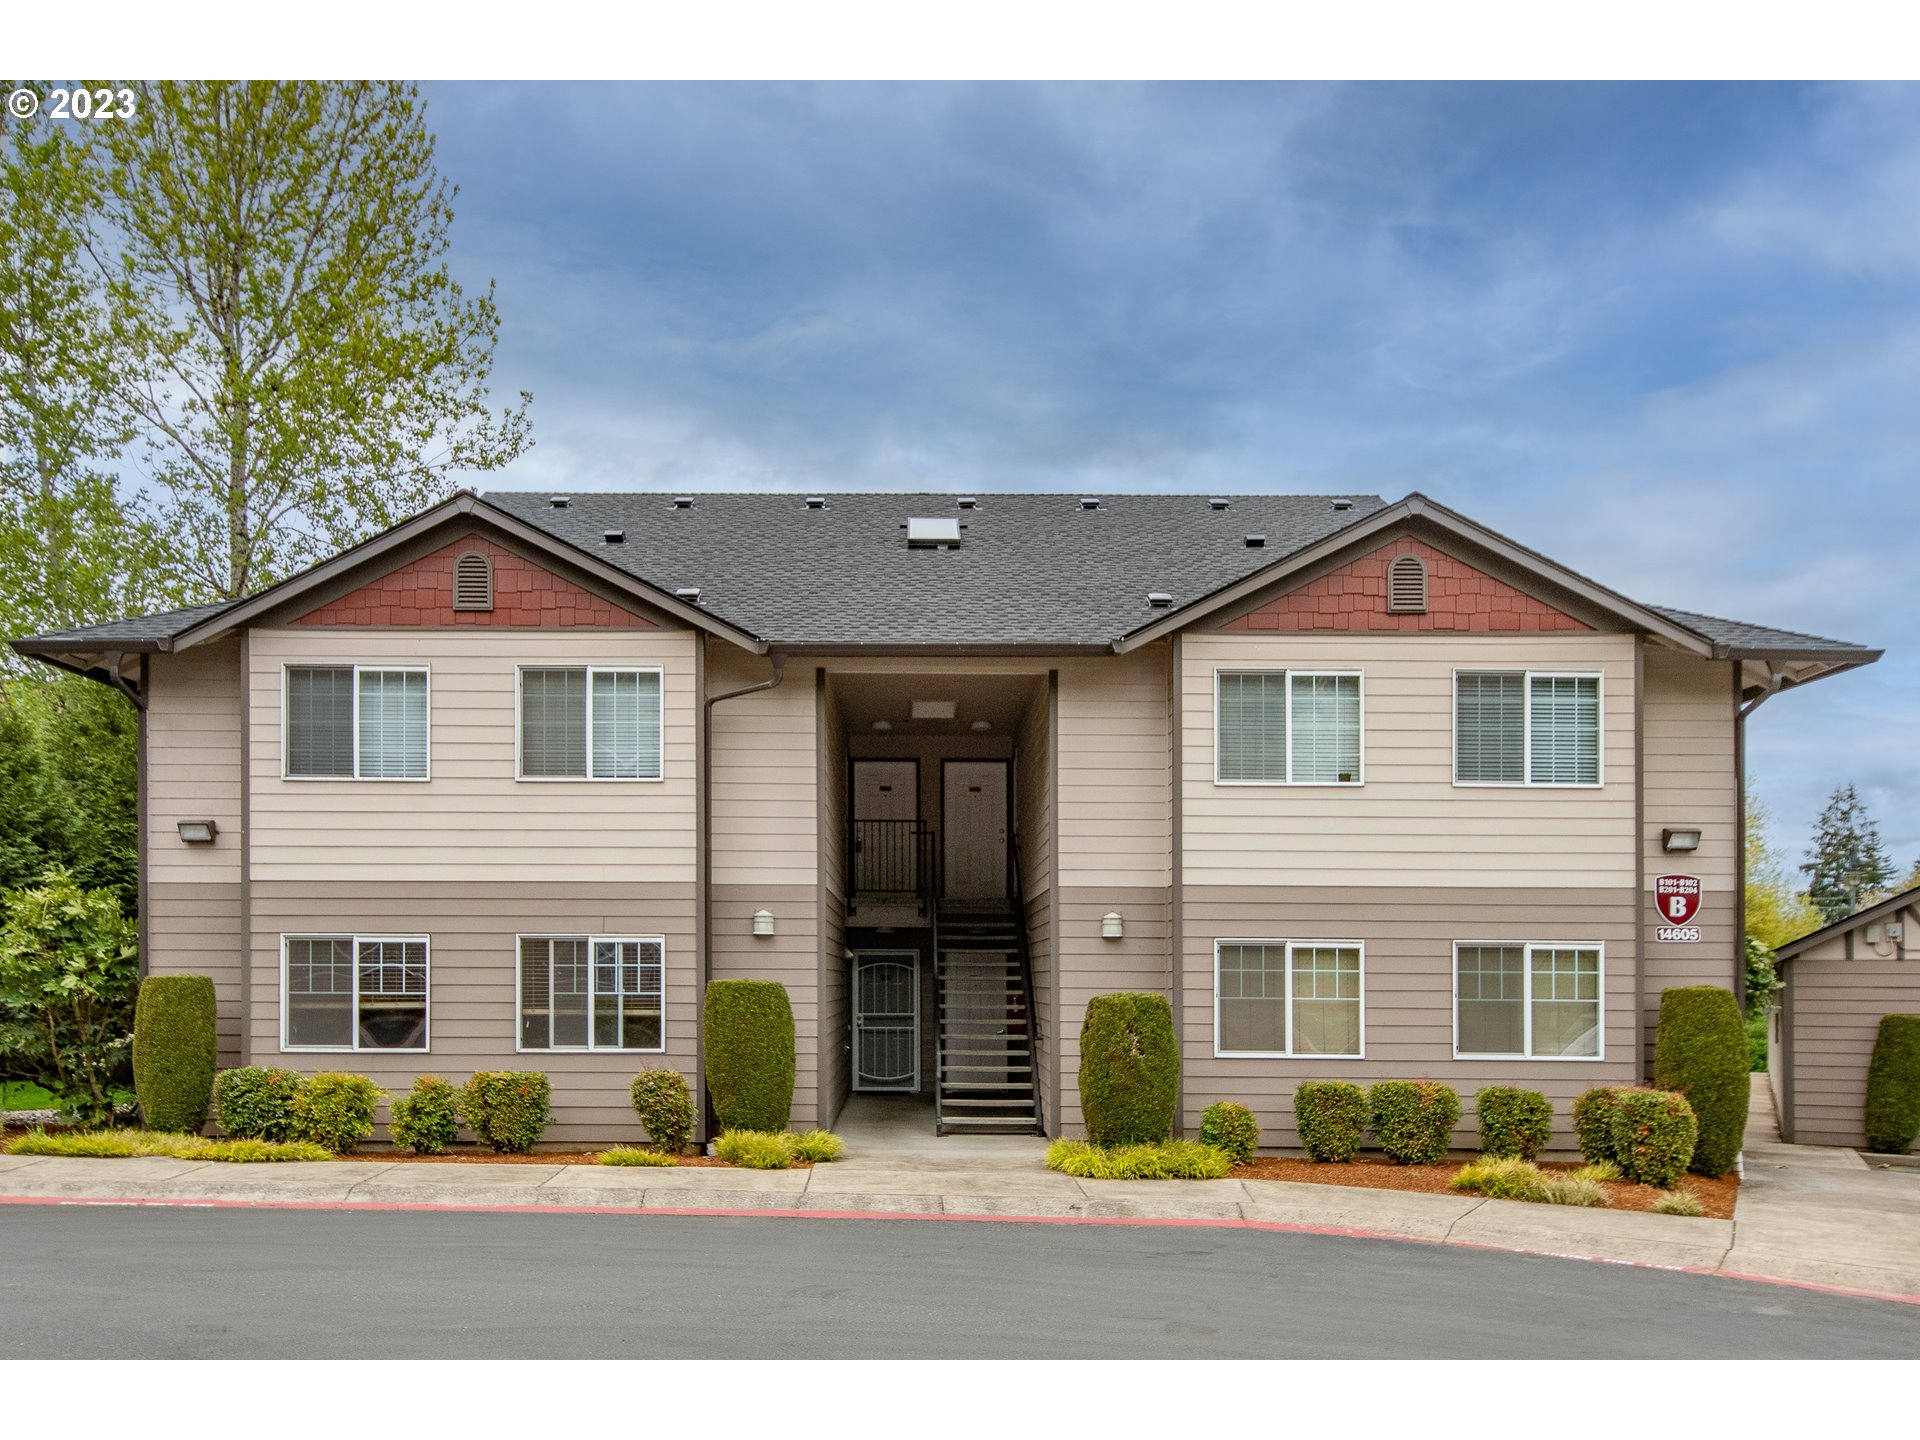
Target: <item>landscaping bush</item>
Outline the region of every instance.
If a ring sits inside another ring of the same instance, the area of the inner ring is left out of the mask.
[[[1493,1198],[1531,1201],[1541,1199],[1543,1192],[1543,1175],[1532,1161],[1512,1157],[1482,1157],[1463,1166],[1452,1179],[1451,1186],[1455,1190],[1478,1193]]]
[[[1461,1115],[1458,1095],[1451,1087],[1429,1080],[1415,1081],[1381,1081],[1372,1086],[1368,1095],[1373,1132],[1383,1151],[1400,1164],[1437,1164],[1446,1158],[1453,1127]]]
[[[535,1071],[476,1072],[461,1089],[459,1113],[479,1140],[495,1153],[528,1153],[550,1122],[550,1084],[546,1073]]]
[[[705,996],[704,1016],[706,1043],[705,1070],[713,1108],[722,1128],[782,1133],[789,1122],[795,1077],[795,1028],[786,987],[773,981],[736,979],[710,981]]]
[[[1096,1146],[1081,1140],[1061,1139],[1050,1144],[1047,1154],[1048,1167],[1076,1178],[1154,1180],[1223,1178],[1231,1174],[1233,1162],[1228,1155],[1217,1147],[1199,1142],[1182,1140],[1107,1147]]]
[[[1705,1214],[1704,1206],[1697,1195],[1689,1188],[1683,1186],[1669,1191],[1656,1199],[1652,1208],[1655,1213],[1692,1217],[1699,1217]]]
[[[1155,992],[1122,992],[1094,996],[1089,1000],[1081,1029],[1078,1085],[1089,1141],[1098,1147],[1166,1141],[1171,1133],[1180,1080],[1180,1058],[1168,998]]]
[[[1494,1157],[1515,1157],[1526,1160],[1535,1159],[1551,1137],[1553,1110],[1551,1103],[1540,1093],[1504,1086],[1480,1088],[1475,1099],[1483,1154]]]
[[[437,1076],[424,1075],[417,1078],[409,1094],[393,1101],[389,1131],[396,1146],[418,1154],[441,1154],[457,1140],[459,1125],[459,1093],[453,1085]]]
[[[291,1108],[295,1136],[339,1154],[351,1153],[360,1141],[373,1133],[375,1111],[387,1094],[368,1077],[342,1072],[322,1072],[313,1076],[294,1098]]]
[[[1868,1071],[1864,1110],[1864,1122],[1868,1148],[1876,1153],[1905,1154],[1920,1134],[1920,1015],[1887,1015],[1881,1020]]]
[[[1247,1163],[1257,1151],[1259,1140],[1259,1126],[1251,1110],[1236,1102],[1222,1101],[1207,1107],[1203,1113],[1199,1138],[1201,1143],[1211,1145],[1223,1151],[1237,1165]]]
[[[618,1146],[604,1151],[598,1156],[597,1163],[610,1166],[634,1166],[667,1167],[675,1166],[679,1163],[673,1155],[654,1150],[628,1146]]]
[[[1576,1142],[1584,1159],[1595,1164],[1614,1161],[1613,1122],[1616,1087],[1597,1087],[1584,1092],[1573,1102],[1572,1113]]]
[[[816,1129],[787,1137],[794,1160],[812,1163],[825,1163],[838,1160],[845,1149],[842,1138],[826,1130]]]
[[[722,1132],[714,1142],[715,1156],[732,1164],[748,1168],[771,1170],[790,1168],[796,1158],[788,1135],[777,1132],[737,1129]]]
[[[1670,988],[1662,992],[1655,1051],[1654,1082],[1656,1088],[1683,1093],[1696,1118],[1699,1132],[1689,1168],[1699,1174],[1718,1177],[1731,1169],[1741,1150],[1750,1101],[1749,1056],[1743,1021],[1732,991],[1714,985]]]
[[[303,1076],[285,1068],[251,1066],[221,1071],[215,1077],[213,1095],[215,1116],[222,1130],[231,1138],[280,1142],[294,1137],[292,1104],[306,1083]]]
[[[1613,1105],[1613,1146],[1616,1159],[1626,1179],[1669,1189],[1685,1173],[1697,1143],[1698,1123],[1686,1098],[1676,1092],[1650,1089],[1622,1088],[1615,1091]]]
[[[1297,1087],[1294,1097],[1296,1125],[1303,1147],[1316,1162],[1349,1162],[1357,1150],[1370,1118],[1367,1093],[1358,1085],[1341,1081],[1306,1081]]]
[[[632,1105],[650,1140],[656,1147],[669,1154],[684,1154],[691,1147],[695,1120],[694,1106],[690,1089],[684,1076],[678,1070],[667,1068],[645,1068],[635,1077],[631,1087]]]
[[[217,1054],[215,991],[210,977],[194,975],[149,976],[141,984],[136,1005],[132,1054],[134,1082],[145,1127],[171,1132],[197,1132],[205,1125],[210,1107]]]
[[[1617,1163],[1611,1160],[1602,1160],[1586,1164],[1570,1172],[1571,1177],[1578,1180],[1598,1182],[1617,1182],[1623,1179],[1623,1173]]]
[[[1541,1178],[1541,1188],[1537,1199],[1539,1203],[1587,1207],[1603,1207],[1609,1204],[1608,1196],[1602,1185],[1592,1178],[1584,1178],[1576,1172],[1569,1174],[1544,1173]]]
[[[270,1142],[256,1139],[214,1140],[195,1134],[126,1130],[50,1134],[34,1129],[8,1146],[6,1153],[91,1158],[116,1158],[151,1156],[235,1163],[274,1161],[325,1161],[332,1158],[332,1151],[308,1142]]]

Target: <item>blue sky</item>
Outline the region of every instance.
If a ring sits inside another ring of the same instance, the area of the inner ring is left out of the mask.
[[[1902,871],[1920,852],[1920,671],[1904,643],[1920,587],[1920,87],[1757,85],[454,85],[426,88],[443,171],[456,181],[455,268],[470,283],[495,278],[504,322],[495,379],[534,390],[535,451],[482,483],[497,488],[684,488],[1424,491],[1636,598],[1888,646],[1881,664],[1771,701],[1751,721],[1751,769],[1791,862],[1833,784],[1859,783]]]

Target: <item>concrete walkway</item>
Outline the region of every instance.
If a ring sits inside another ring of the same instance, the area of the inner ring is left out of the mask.
[[[848,1148],[843,1161],[806,1170],[768,1172],[717,1168],[621,1168],[584,1165],[445,1165],[383,1161],[233,1165],[153,1158],[106,1160],[0,1156],[0,1200],[648,1210],[743,1210],[795,1214],[1029,1217],[1039,1221],[1179,1221],[1280,1226],[1747,1275],[1878,1294],[1920,1297],[1920,1170],[1871,1169],[1854,1154],[1780,1145],[1769,1114],[1758,1115],[1737,1217],[1726,1221],[1327,1185],[1247,1180],[1192,1182],[1079,1181],[1044,1168],[1045,1142],[1029,1137],[934,1137],[898,1111],[850,1109],[839,1126]]]

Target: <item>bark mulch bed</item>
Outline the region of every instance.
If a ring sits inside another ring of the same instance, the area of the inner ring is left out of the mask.
[[[1431,1166],[1403,1166],[1382,1158],[1362,1156],[1343,1164],[1282,1157],[1258,1157],[1234,1170],[1234,1178],[1337,1185],[1445,1194],[1453,1193],[1451,1183],[1464,1161]],[[1732,1219],[1740,1181],[1730,1174],[1717,1180],[1689,1174],[1682,1183],[1699,1198],[1708,1218]],[[1624,1182],[1603,1182],[1612,1209],[1650,1211],[1664,1192],[1654,1187]],[[1575,1163],[1541,1161],[1541,1170],[1568,1171],[1579,1168]]]
[[[520,1154],[496,1154],[478,1149],[461,1151],[438,1155],[418,1155],[394,1151],[364,1150],[336,1157],[337,1161],[352,1162],[426,1164],[522,1164],[545,1165],[595,1165],[600,1152],[563,1152]],[[676,1156],[676,1166],[696,1168],[737,1168],[716,1157],[703,1155]],[[811,1162],[795,1161],[789,1168],[800,1169],[811,1168]]]

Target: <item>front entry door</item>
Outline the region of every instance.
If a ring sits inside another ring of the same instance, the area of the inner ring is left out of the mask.
[[[916,1092],[919,1087],[919,1018],[918,995],[919,957],[916,952],[858,952],[853,959],[854,1029],[854,1066],[853,1089],[858,1092]]]
[[[1007,894],[1008,854],[1008,765],[1001,761],[948,761],[943,768],[943,835],[945,870],[945,898],[955,900],[1003,899]]]

